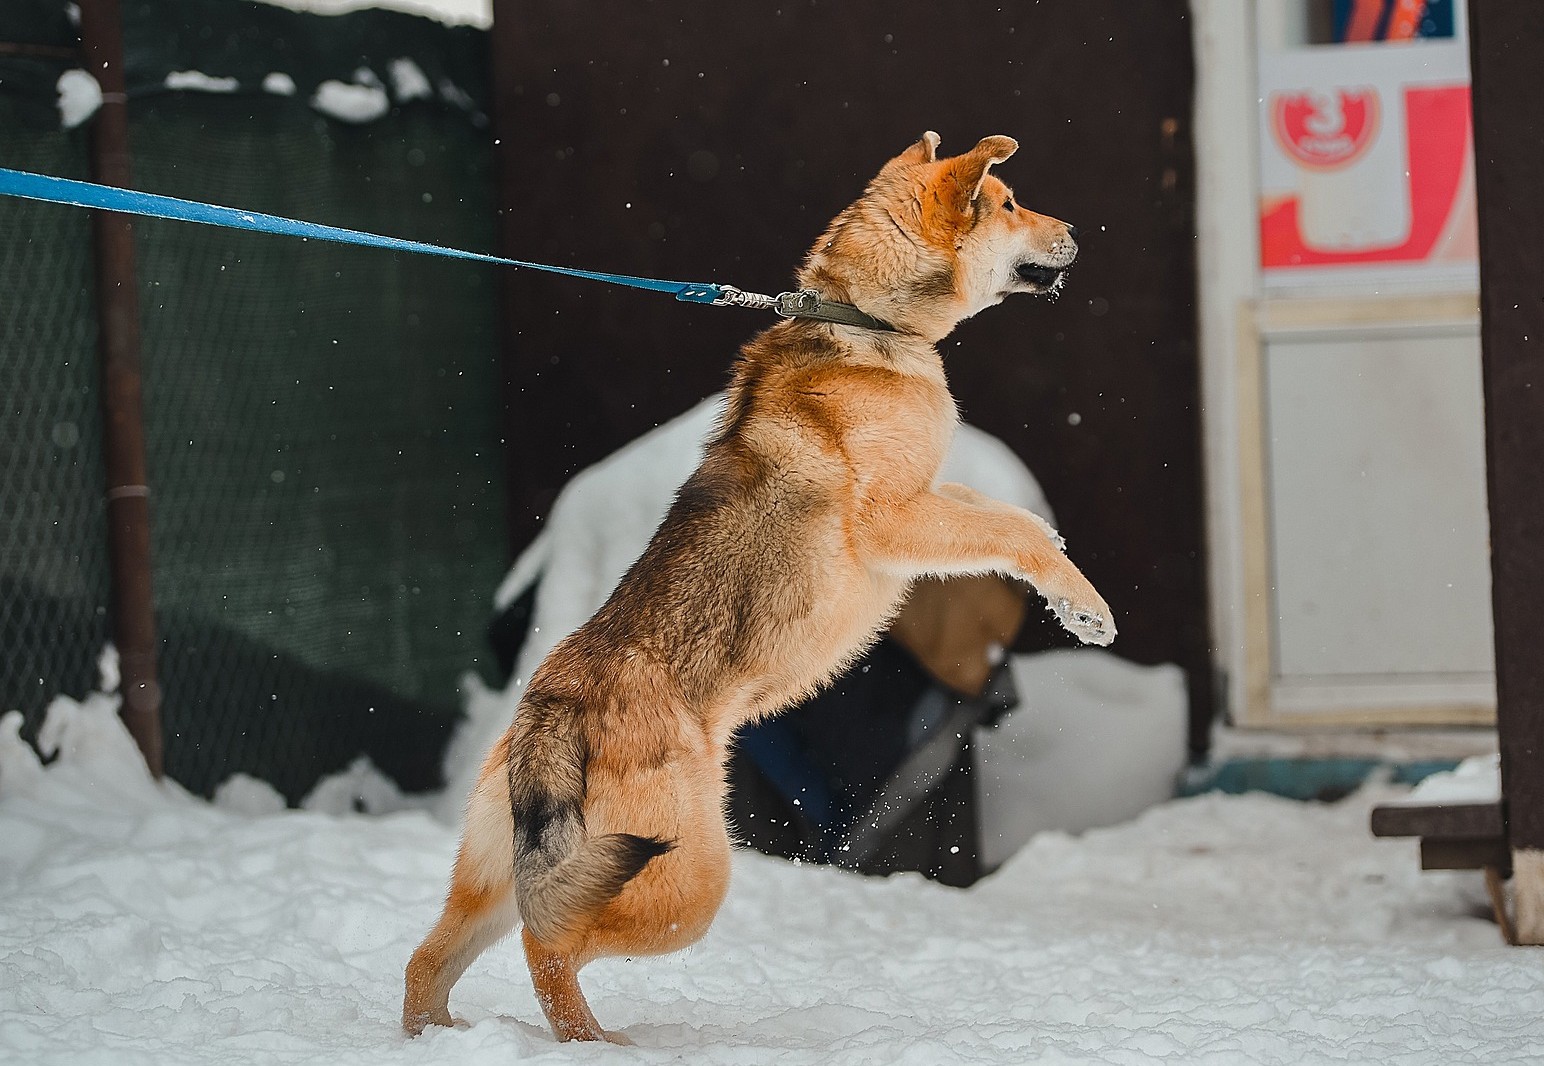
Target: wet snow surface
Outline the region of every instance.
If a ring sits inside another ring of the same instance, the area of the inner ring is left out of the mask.
[[[45,770],[15,736],[16,715],[0,731],[0,1061],[26,1063],[488,1064],[581,1062],[804,1063],[1523,1063],[1544,1057],[1544,984],[1538,951],[1500,947],[1494,926],[1476,917],[1476,876],[1419,874],[1411,842],[1371,840],[1365,827],[1371,792],[1330,808],[1257,797],[1209,796],[1165,805],[1124,826],[1073,837],[1042,833],[997,876],[964,894],[907,877],[878,881],[742,855],[724,912],[700,945],[674,957],[595,963],[583,977],[597,1016],[635,1039],[637,1048],[555,1045],[541,1021],[515,941],[491,949],[462,980],[451,1006],[468,1024],[408,1041],[397,1030],[401,965],[434,916],[454,845],[448,830],[420,811],[378,817],[214,806],[149,782],[105,695],[57,703],[43,742],[61,755]]]

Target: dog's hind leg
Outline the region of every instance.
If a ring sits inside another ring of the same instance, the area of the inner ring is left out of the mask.
[[[537,998],[550,1025],[560,1041],[576,1040],[589,1041],[607,1040],[614,1043],[627,1044],[632,1043],[622,1034],[605,1031],[596,1020],[584,997],[577,980],[579,963],[571,956],[555,952],[544,945],[527,929],[522,930],[522,937]]]
[[[501,775],[484,772],[468,805],[466,827],[441,918],[414,953],[406,969],[402,1025],[409,1034],[416,1035],[429,1024],[452,1025],[448,1004],[448,993],[470,964],[487,948],[507,934],[519,919],[513,887],[512,818]]]

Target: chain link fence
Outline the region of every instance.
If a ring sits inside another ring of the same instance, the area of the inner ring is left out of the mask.
[[[88,690],[95,679],[97,656],[107,638],[108,569],[102,499],[103,483],[89,215],[77,211],[64,218],[19,200],[0,198],[0,399],[5,416],[0,421],[0,709],[21,708],[36,714],[56,692]],[[24,159],[37,168],[66,177],[86,178],[84,142],[27,130],[10,120],[0,99],[0,140],[7,143],[3,159]]]
[[[484,266],[154,220],[136,220],[144,395],[167,773],[204,795],[237,770],[265,778],[292,802],[363,752],[408,791],[438,785],[440,755],[459,711],[458,681],[482,659],[489,598],[508,560],[491,268]],[[108,594],[90,230],[86,211],[0,199],[0,383],[6,410],[0,446],[0,710],[21,709],[29,736],[52,695],[89,690],[107,630]],[[319,115],[302,95],[160,92],[130,102],[135,185],[157,192],[482,250],[492,245],[491,139],[473,121],[428,102],[397,107],[379,121],[352,125]],[[0,94],[0,162],[64,176],[86,177],[84,132],[42,127]]]

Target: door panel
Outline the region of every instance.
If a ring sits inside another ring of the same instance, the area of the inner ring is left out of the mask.
[[[1478,335],[1473,329],[1416,335],[1277,338],[1265,344],[1272,556],[1278,621],[1275,673],[1282,677],[1377,681],[1380,675],[1489,675],[1493,666]]]

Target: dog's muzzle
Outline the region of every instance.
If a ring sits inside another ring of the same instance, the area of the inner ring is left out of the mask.
[[[1048,288],[1053,285],[1063,272],[1063,268],[1055,268],[1027,262],[1018,264],[1015,268],[1016,276],[1022,281],[1044,288]]]

